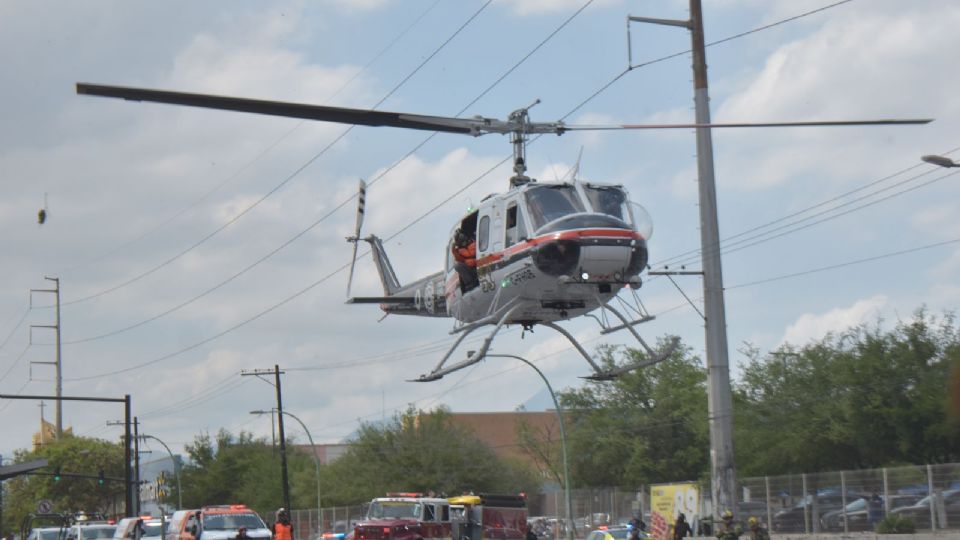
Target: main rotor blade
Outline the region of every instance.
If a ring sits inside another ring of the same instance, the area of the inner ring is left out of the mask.
[[[697,123],[683,124],[628,124],[606,125],[566,125],[562,126],[562,131],[613,130],[644,130],[667,129],[716,128],[742,128],[765,127],[811,127],[834,126],[890,125],[919,125],[931,123],[934,119],[879,119],[875,120],[848,120],[826,121],[786,122],[747,123],[719,123],[701,124]]]
[[[479,135],[486,131],[483,126],[498,121],[482,118],[471,118],[467,119],[419,115],[372,110],[346,108],[293,103],[161,90],[82,83],[77,83],[76,90],[78,94],[117,98],[133,101],[143,101],[280,116],[357,125],[398,127],[411,129]]]

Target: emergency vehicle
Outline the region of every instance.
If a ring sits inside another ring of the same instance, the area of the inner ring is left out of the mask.
[[[268,540],[272,539],[272,534],[258,514],[247,506],[241,504],[223,505],[206,506],[198,510],[176,511],[171,519],[165,536],[165,540],[231,540],[236,537],[238,529],[242,526],[246,528],[248,537],[257,540]]]
[[[371,503],[364,521],[357,524],[354,530],[354,540],[524,540],[526,531],[526,501],[524,497],[512,495],[471,495],[451,498],[429,497],[419,493],[391,493],[386,497],[374,499]]]
[[[525,540],[527,525],[526,497],[515,495],[501,495],[481,494],[456,497],[450,499],[451,529],[452,538],[456,540]]]

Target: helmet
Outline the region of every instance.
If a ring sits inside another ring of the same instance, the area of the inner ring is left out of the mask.
[[[752,527],[758,525],[758,521],[757,517],[751,515],[748,519],[748,525]]]
[[[724,520],[733,519],[733,515],[732,511],[728,510],[726,510],[722,513],[721,518]]]

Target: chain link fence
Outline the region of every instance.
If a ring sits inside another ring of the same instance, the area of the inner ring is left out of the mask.
[[[873,530],[877,522],[890,515],[911,519],[917,531],[960,530],[960,463],[746,478],[739,478],[737,515],[744,522],[748,516],[755,516],[775,534],[804,533],[844,533]],[[635,491],[607,489],[571,490],[574,537],[583,538],[591,531],[600,527],[625,524],[633,517],[640,517],[649,524],[650,495],[648,486]],[[348,507],[322,508],[322,519],[318,519],[318,509],[295,510],[290,514],[295,528],[295,540],[320,540],[323,533],[328,533],[327,540],[339,540],[333,535],[352,532],[354,524],[365,516],[366,504]],[[531,521],[536,521],[545,538],[566,539],[564,491],[558,490],[529,496],[528,511]],[[700,516],[711,516],[714,512],[709,500],[709,485],[700,485]],[[695,534],[710,536],[710,519],[693,524]]]

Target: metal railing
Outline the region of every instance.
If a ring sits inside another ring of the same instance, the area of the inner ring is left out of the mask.
[[[841,533],[873,530],[877,522],[890,514],[910,519],[918,531],[960,530],[960,463],[950,463],[861,470],[743,478],[739,479],[737,516],[744,521],[750,516],[756,517],[775,534],[802,533]],[[648,486],[634,491],[612,489],[571,489],[575,536],[581,539],[598,526],[625,524],[633,517],[640,516],[649,524],[650,495]],[[291,515],[295,529],[295,540],[317,540],[322,532],[349,532],[365,513],[365,505],[322,509],[322,520],[317,518],[317,509],[294,510]],[[528,511],[531,519],[542,519],[549,534],[559,540],[564,538],[567,525],[558,517],[564,515],[564,496],[561,490],[528,496]],[[709,493],[709,485],[701,485],[700,516],[689,516],[696,535],[712,535],[709,517],[714,513],[710,503],[703,495]]]

